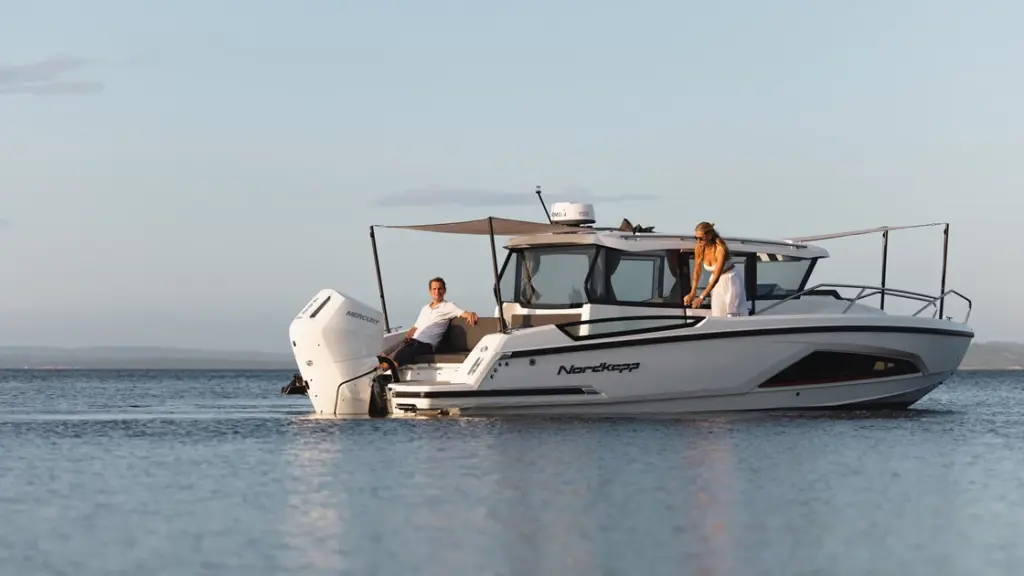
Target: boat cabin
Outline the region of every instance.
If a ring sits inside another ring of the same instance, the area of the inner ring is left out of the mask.
[[[602,323],[598,331],[629,329],[651,324],[665,324],[667,317],[704,316],[710,314],[710,299],[699,309],[684,308],[682,299],[690,290],[696,241],[692,235],[648,234],[601,230],[583,229],[569,233],[547,233],[515,237],[505,247],[507,254],[499,272],[498,293],[505,327],[514,328],[580,322],[573,328],[579,337],[593,333],[596,327],[588,321],[619,318],[622,322]],[[726,237],[735,264],[743,269],[752,314],[758,305],[787,298],[805,289],[817,260],[829,256],[824,249],[807,244]],[[416,364],[460,364],[483,336],[502,330],[496,306],[494,317],[481,316],[477,325],[471,326],[462,319],[453,320],[434,354],[421,355],[416,358]],[[710,278],[710,272],[703,270],[698,282],[698,290],[703,289]],[[833,289],[813,294],[841,298]]]
[[[615,314],[622,315],[621,307],[651,309],[639,310],[629,315],[667,314],[670,309],[683,309],[682,299],[691,289],[696,239],[691,235],[636,233],[626,231],[588,230],[573,234],[543,234],[513,238],[505,247],[508,252],[500,273],[499,289],[506,317],[510,321],[510,314],[580,309],[586,305],[621,308]],[[723,237],[729,246],[733,263],[744,272],[747,296],[753,314],[759,303],[787,298],[806,288],[817,261],[828,256],[828,252],[817,246],[792,242]],[[711,275],[702,265],[697,290],[706,287]],[[710,302],[705,301],[701,308],[710,309]]]

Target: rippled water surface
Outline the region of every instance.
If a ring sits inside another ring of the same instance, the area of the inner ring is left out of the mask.
[[[0,372],[0,574],[176,574],[712,574],[1020,574],[1024,558],[1024,374],[975,372],[961,373],[909,411],[886,414],[737,414],[655,419],[456,419],[330,420],[311,417],[306,397],[278,395],[290,374],[270,372]]]

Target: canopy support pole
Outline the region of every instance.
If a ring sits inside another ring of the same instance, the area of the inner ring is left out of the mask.
[[[384,294],[378,253],[374,230],[374,226],[370,225],[369,232],[371,241],[379,295],[383,314],[386,333],[390,331],[389,321]]]
[[[938,315],[940,319],[943,318],[944,310],[944,300],[946,288],[946,279],[948,255],[949,229],[949,223],[946,223],[944,227],[944,233],[942,263],[942,267],[940,291],[939,311]]]
[[[885,299],[885,294],[887,271],[887,257],[889,237],[889,229],[883,231],[883,248],[882,257],[881,280],[881,286],[882,290],[880,296],[881,299],[880,304],[880,309],[884,311]]]
[[[488,222],[492,261],[494,284],[494,292],[496,299],[498,310],[498,317],[501,330],[503,333],[508,329],[504,318],[503,309],[503,301],[500,289],[500,279],[497,261],[495,239],[492,217],[488,217]]]

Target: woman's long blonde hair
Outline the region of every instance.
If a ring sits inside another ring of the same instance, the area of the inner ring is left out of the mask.
[[[708,240],[704,245],[706,246],[719,245],[724,249],[725,255],[725,261],[728,262],[731,258],[731,251],[723,238],[718,233],[714,226],[713,222],[702,221],[696,226],[696,230],[702,233]],[[703,256],[703,248],[702,250],[702,258]]]

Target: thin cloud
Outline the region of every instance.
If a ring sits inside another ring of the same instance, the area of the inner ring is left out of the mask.
[[[389,193],[377,198],[375,203],[379,205],[412,207],[423,206],[449,206],[454,205],[482,207],[537,205],[539,201],[534,191],[513,192],[479,189],[428,189],[413,189]],[[627,194],[605,195],[592,193],[581,189],[570,189],[562,191],[544,192],[545,202],[569,201],[598,203],[657,200],[659,196],[648,194]]]
[[[93,82],[56,82],[47,84],[26,86],[10,88],[0,88],[0,94],[26,94],[39,96],[50,95],[73,95],[92,94],[102,91],[104,87],[103,83]]]
[[[104,89],[104,84],[94,81],[86,81],[63,79],[69,74],[83,70],[93,63],[91,60],[72,56],[56,56],[37,62],[26,64],[0,64],[0,94],[13,95],[21,94],[41,96],[50,95],[80,95],[97,93]]]

